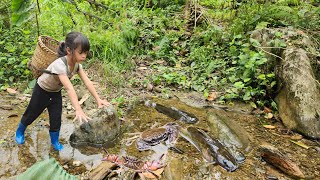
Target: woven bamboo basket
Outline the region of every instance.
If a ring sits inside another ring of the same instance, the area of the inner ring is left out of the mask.
[[[58,50],[60,43],[60,42],[48,36],[39,36],[38,39],[37,45],[32,58],[30,62],[29,60],[28,66],[29,68],[32,72],[34,77],[37,78],[44,72],[40,71],[47,68],[52,62],[58,58]]]

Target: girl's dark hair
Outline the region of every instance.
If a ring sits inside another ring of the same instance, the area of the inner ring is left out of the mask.
[[[86,36],[79,32],[71,32],[66,35],[65,42],[62,42],[59,47],[58,52],[59,57],[61,57],[67,55],[67,53],[66,48],[68,47],[70,48],[72,53],[73,53],[76,48],[81,47],[81,53],[84,52],[89,52],[90,48],[90,44],[89,41]]]

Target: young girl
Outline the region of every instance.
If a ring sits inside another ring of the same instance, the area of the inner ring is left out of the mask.
[[[28,106],[21,119],[16,132],[16,140],[17,144],[23,144],[25,140],[24,134],[26,127],[32,123],[43,111],[46,107],[49,113],[50,127],[49,133],[51,139],[51,143],[54,149],[59,150],[63,149],[63,147],[59,142],[59,134],[61,125],[62,103],[61,89],[64,87],[76,112],[76,118],[81,122],[90,120],[90,118],[85,114],[80,106],[76,93],[73,86],[70,81],[70,79],[74,74],[78,74],[85,85],[96,101],[99,108],[105,105],[110,105],[108,101],[100,99],[92,83],[87,76],[82,67],[81,62],[85,61],[85,60],[90,48],[89,40],[82,34],[78,32],[70,32],[66,37],[65,41],[60,45],[58,53],[59,54],[59,58],[50,64],[47,69],[51,73],[43,73],[38,79],[33,91],[31,99]]]

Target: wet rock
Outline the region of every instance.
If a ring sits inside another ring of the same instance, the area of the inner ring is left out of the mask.
[[[164,178],[168,180],[177,180],[184,179],[183,172],[183,166],[181,164],[181,158],[173,157],[172,157],[165,168],[164,172]]]
[[[226,114],[222,111],[220,110],[216,110],[214,111],[210,111],[208,117],[208,121],[210,129],[210,131],[213,135],[215,137],[220,140],[222,144],[226,146],[232,155],[236,158],[238,162],[243,162],[245,158],[244,155],[238,150],[242,150],[246,152],[250,150],[251,148],[250,139],[252,139],[249,135],[236,121],[232,119]]]
[[[267,144],[263,144],[259,147],[259,151],[261,154],[262,159],[266,161],[266,162],[279,169],[286,174],[293,177],[298,178],[305,178],[305,176],[302,172],[298,166],[282,153],[279,150],[272,146]]]
[[[106,176],[110,174],[117,166],[116,164],[109,162],[104,162],[102,163],[97,167],[89,173],[88,178],[88,179],[95,180],[101,180],[106,178]]]
[[[97,147],[106,146],[111,146],[115,143],[116,139],[120,132],[120,122],[117,116],[117,112],[111,107],[105,107],[95,111],[91,116],[93,119],[88,122],[80,125],[76,125],[74,132],[70,135],[70,144],[73,146],[87,146],[85,145]]]
[[[310,63],[309,59],[306,52],[302,49],[296,48],[287,48],[283,53],[283,58],[279,67],[279,79],[284,83],[276,99],[278,103],[279,109],[279,114],[281,118],[283,123],[289,128],[297,131],[311,138],[320,139],[320,87],[319,82],[316,81]]]
[[[179,100],[186,104],[190,106],[199,108],[203,108],[209,105],[209,102],[205,101],[205,100],[202,93],[194,92],[194,91],[192,92],[185,93],[183,92],[177,92],[173,94],[175,95],[173,96],[178,97]]]
[[[76,167],[80,166],[82,164],[81,161],[73,161],[72,165]]]

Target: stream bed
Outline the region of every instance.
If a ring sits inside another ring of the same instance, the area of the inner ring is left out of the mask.
[[[182,98],[176,99],[154,99],[154,101],[166,106],[172,106],[184,111],[195,115],[200,121],[194,124],[188,124],[173,119],[162,113],[160,113],[153,108],[145,106],[143,103],[138,103],[133,106],[124,118],[121,118],[121,125],[123,133],[118,143],[113,147],[106,148],[109,153],[127,156],[133,156],[146,161],[157,158],[164,153],[166,154],[165,161],[166,167],[161,175],[161,179],[283,179],[294,179],[262,160],[258,150],[260,145],[267,143],[275,147],[285,155],[292,161],[298,165],[307,179],[318,179],[320,176],[320,161],[319,142],[312,140],[305,139],[300,135],[284,128],[282,124],[274,118],[266,118],[262,115],[253,114],[248,111],[243,110],[243,105],[238,108],[234,107],[228,110],[199,105],[191,104],[192,98]],[[72,147],[69,143],[69,138],[74,129],[72,118],[67,118],[69,115],[64,112],[63,116],[60,142],[64,145],[64,149],[59,152],[53,150],[50,144],[50,140],[48,127],[49,121],[47,112],[45,112],[31,125],[26,129],[26,142],[22,145],[17,145],[14,140],[16,128],[25,109],[29,98],[23,95],[11,95],[7,93],[1,93],[1,98],[0,119],[1,123],[0,140],[0,179],[13,179],[35,163],[39,161],[53,157],[58,161],[65,170],[71,174],[76,175],[80,178],[85,179],[87,174],[102,163],[101,159],[106,155],[105,151],[101,148],[90,147],[76,148]],[[208,119],[210,114],[218,114],[228,117],[229,126],[234,126],[234,130],[241,134],[242,139],[246,139],[245,146],[238,149],[246,158],[234,172],[229,172],[218,165],[205,162],[202,156],[195,147],[182,137],[179,137],[175,145],[179,149],[184,152],[181,154],[168,149],[165,145],[160,145],[151,150],[145,151],[141,151],[137,150],[135,143],[129,144],[126,140],[131,137],[130,133],[138,133],[153,128],[160,127],[168,123],[173,122],[184,128],[191,126],[201,129],[210,134],[215,134],[212,130],[210,123]],[[114,176],[109,179],[119,179],[120,176]],[[298,145],[292,142],[297,142],[301,144]]]

